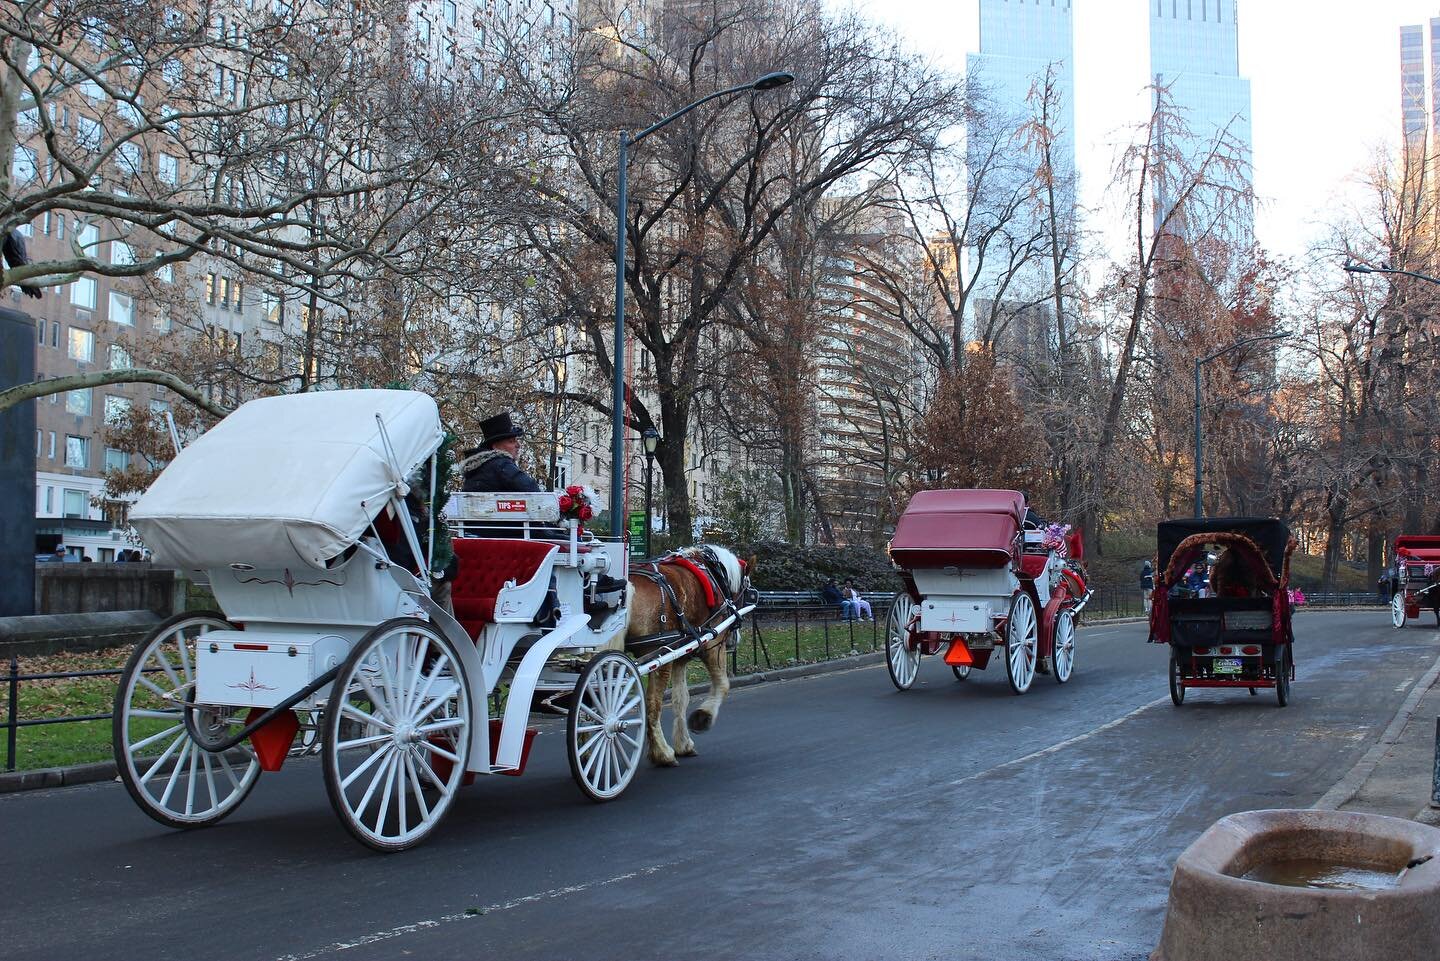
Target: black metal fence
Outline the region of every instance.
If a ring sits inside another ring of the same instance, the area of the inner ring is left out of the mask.
[[[884,648],[884,622],[896,595],[877,591],[863,595],[870,610],[860,609],[855,617],[846,617],[840,605],[821,603],[812,592],[765,592],[730,656],[731,673],[739,674],[878,651]],[[19,715],[20,688],[26,682],[120,676],[121,668],[85,671],[22,673],[18,657],[11,657],[4,678],[7,700],[4,723],[0,725],[5,731],[5,771],[15,771],[18,730],[38,726],[110,720],[111,713],[21,719]],[[1143,602],[1139,588],[1097,588],[1082,615],[1086,622],[1144,615]],[[1305,604],[1316,607],[1379,605],[1380,599],[1373,593],[1308,594]]]

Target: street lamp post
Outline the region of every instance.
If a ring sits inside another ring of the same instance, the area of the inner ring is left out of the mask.
[[[1348,262],[1342,268],[1348,272],[1362,274],[1378,273],[1408,276],[1435,284],[1440,285],[1440,278],[1409,270],[1391,268],[1387,266],[1373,267],[1363,264]]]
[[[795,78],[792,73],[776,70],[750,82],[712,93],[691,103],[632,136],[628,131],[621,131],[619,142],[616,211],[617,218],[615,248],[615,325],[613,355],[612,438],[610,510],[614,532],[623,531],[626,519],[623,488],[625,396],[624,321],[625,280],[624,269],[626,248],[628,157],[629,147],[700,106],[713,100],[748,91],[765,91],[790,84]]]
[[[1288,331],[1245,338],[1194,360],[1194,517],[1198,519],[1204,517],[1202,496],[1203,488],[1203,440],[1201,410],[1201,369],[1203,364],[1247,345],[1265,341],[1286,339],[1292,335]]]
[[[645,509],[645,547],[647,557],[651,556],[650,545],[653,529],[652,506],[652,477],[656,451],[661,436],[653,427],[648,427],[642,433],[643,446],[646,456],[645,487],[644,499]]]

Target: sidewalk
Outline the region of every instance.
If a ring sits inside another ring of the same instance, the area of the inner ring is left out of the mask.
[[[1436,759],[1436,727],[1440,709],[1440,670],[1432,669],[1418,681],[1411,694],[1419,697],[1412,705],[1410,698],[1372,751],[1356,768],[1360,775],[1368,761],[1374,765],[1348,799],[1336,798],[1338,810],[1370,812],[1410,819],[1440,826],[1440,810],[1429,806]]]

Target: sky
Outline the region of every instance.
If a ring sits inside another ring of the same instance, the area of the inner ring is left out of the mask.
[[[1393,148],[1399,141],[1399,27],[1440,17],[1440,0],[1238,0],[1241,75],[1251,80],[1257,240],[1275,256],[1298,259],[1322,232],[1322,223],[1339,208],[1360,205],[1357,177],[1381,150]],[[1116,156],[1147,112],[1148,20],[1146,0],[1073,0],[1075,27],[1076,129],[1081,204],[1094,213],[1090,225],[1103,240],[1118,241],[1112,210],[1116,198],[1105,191]],[[978,0],[855,0],[851,4],[872,19],[892,26],[918,49],[960,73],[978,42]]]

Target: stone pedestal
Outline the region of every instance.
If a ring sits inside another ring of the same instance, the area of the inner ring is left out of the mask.
[[[0,413],[0,617],[34,614],[35,496],[35,406],[32,400]],[[37,329],[29,316],[16,310],[0,308],[0,390],[33,381]]]

